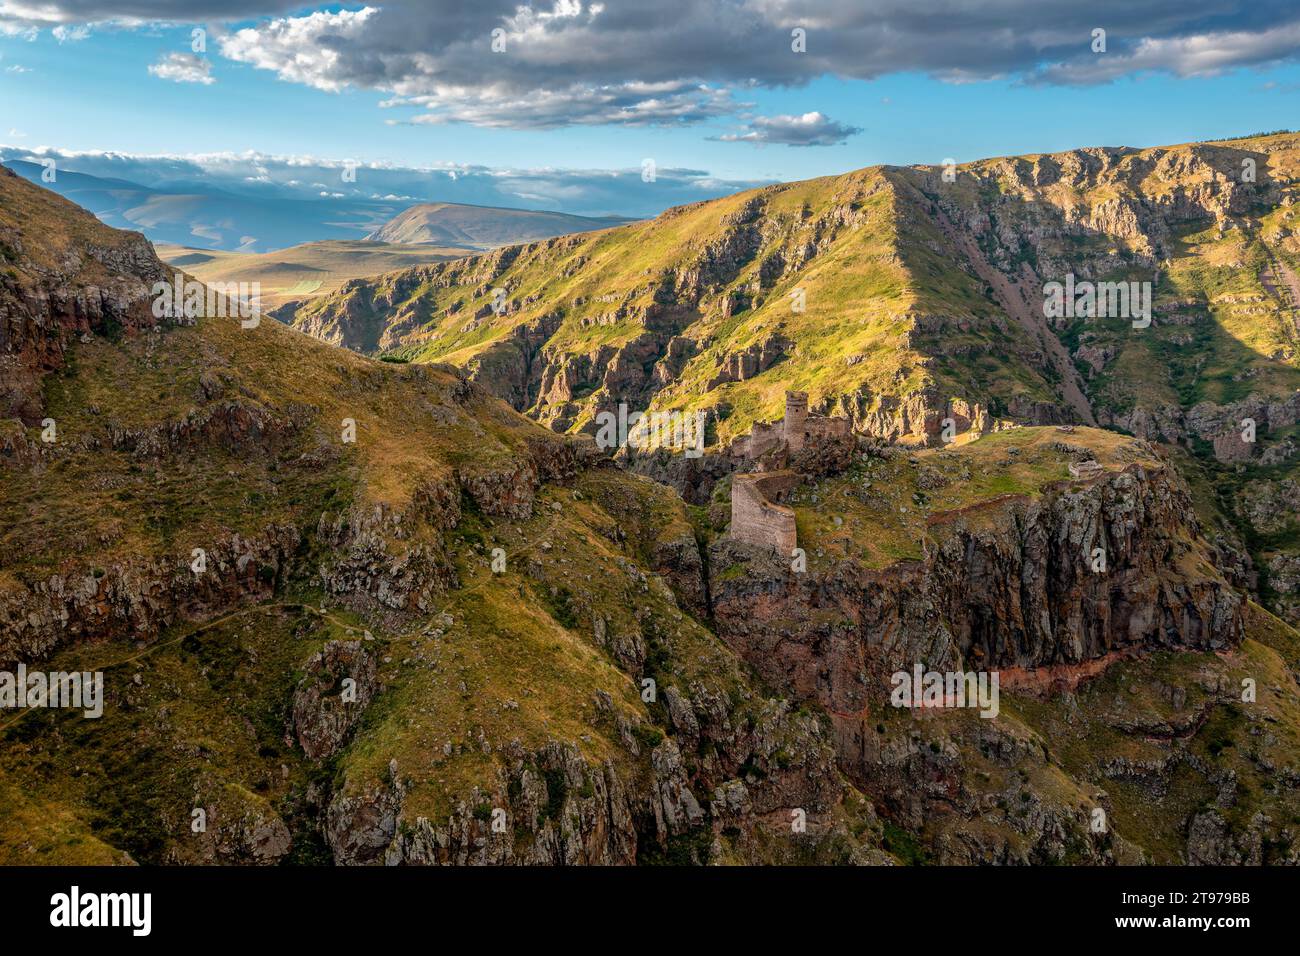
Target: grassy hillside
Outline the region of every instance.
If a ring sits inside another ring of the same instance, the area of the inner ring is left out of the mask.
[[[463,246],[485,249],[560,235],[602,229],[621,224],[627,220],[614,217],[594,218],[556,212],[482,206],[442,202],[413,205],[367,236],[369,240],[393,243],[421,243],[445,246]]]
[[[560,432],[593,431],[595,414],[616,408],[706,410],[711,444],[725,445],[760,421],[779,419],[786,389],[808,390],[813,408],[851,417],[858,431],[892,440],[934,440],[953,400],[979,406],[992,417],[1038,423],[1069,420],[1117,429],[1188,450],[1206,484],[1204,517],[1239,570],[1237,580],[1279,613],[1300,621],[1300,551],[1292,532],[1254,514],[1246,485],[1274,500],[1293,501],[1300,408],[1300,246],[1294,213],[1300,176],[1300,134],[1280,134],[1143,149],[1112,147],[985,160],[956,167],[877,168],[757,190],[669,211],[651,222],[496,251],[488,256],[396,274],[308,303],[289,318],[302,330],[374,354],[455,364],[519,409]],[[1133,315],[1046,317],[1045,285],[1074,281],[1150,283],[1151,323],[1135,328]],[[1256,423],[1258,440],[1246,448],[1232,436],[1246,418]]]
[[[269,253],[244,253],[165,244],[156,244],[159,256],[166,262],[204,282],[260,283],[263,309],[271,310],[291,301],[306,301],[336,292],[347,280],[371,277],[412,266],[446,261],[475,253],[475,249],[355,240],[333,240],[301,244]]]
[[[193,326],[122,316],[72,339],[62,365],[43,374],[43,414],[59,423],[56,442],[41,442],[41,428],[7,420],[0,492],[0,660],[105,673],[104,716],[97,721],[63,709],[0,713],[0,862],[15,863],[373,862],[367,819],[391,810],[381,851],[415,862],[434,862],[421,835],[438,830],[450,852],[545,862],[702,861],[716,854],[739,860],[842,861],[875,850],[870,808],[834,772],[827,725],[761,690],[727,647],[682,608],[656,573],[663,545],[692,539],[683,505],[666,487],[596,465],[583,445],[554,436],[444,368],[381,363],[323,344],[268,320],[249,330],[232,318],[202,318]],[[134,262],[114,253],[118,245],[147,251],[140,237],[114,232],[55,196],[12,177],[0,177],[0,220],[7,245],[6,289],[36,304],[114,277],[147,291]],[[780,824],[749,818],[718,842],[698,809],[662,820],[659,786],[688,787],[706,796],[747,766],[753,793],[776,814],[793,799],[807,805],[816,827],[806,840],[782,838]],[[671,688],[724,703],[686,738],[671,723],[662,696]],[[509,810],[509,833],[487,835],[492,808]],[[339,697],[345,675],[357,680],[364,698],[353,706]],[[658,681],[659,697],[643,698],[641,680]],[[195,809],[205,812],[206,830],[192,827]],[[123,308],[148,312],[147,296]],[[309,740],[329,744],[309,757]]]
[[[889,173],[869,170],[843,176],[774,187],[670,211],[655,220],[586,236],[549,240],[461,264],[416,271],[306,305],[292,318],[296,326],[334,338],[347,325],[391,321],[401,332],[387,351],[414,361],[447,361],[471,369],[479,381],[562,430],[583,428],[597,410],[626,401],[634,407],[706,408],[717,417],[719,441],[746,433],[755,421],[778,417],[785,388],[809,389],[813,403],[840,404],[864,417],[898,396],[928,390],[992,404],[1050,399],[1050,383],[1034,366],[1013,360],[1032,348],[1017,327],[976,329],[990,362],[953,373],[920,348],[919,332],[932,323],[921,306],[926,287],[899,252],[918,240],[902,237],[898,193]],[[968,280],[945,308],[963,310],[967,326],[978,326],[993,309]]]

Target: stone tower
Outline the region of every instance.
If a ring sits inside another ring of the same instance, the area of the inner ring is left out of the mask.
[[[786,398],[785,415],[783,425],[783,436],[790,451],[799,451],[804,447],[807,430],[806,424],[808,405],[808,396],[806,392],[786,391]]]

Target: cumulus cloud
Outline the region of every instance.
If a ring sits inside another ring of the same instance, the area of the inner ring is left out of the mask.
[[[955,82],[1019,75],[1039,82],[1094,83],[1148,68],[1186,74],[1295,57],[1297,46],[1284,35],[1300,18],[1291,0],[1264,0],[1226,12],[1219,0],[1191,0],[1174,6],[1161,0],[1098,0],[1088,5],[1040,0],[976,0],[958,5],[939,0],[661,0],[652,7],[559,0],[550,6],[522,7],[513,0],[479,0],[430,16],[421,4],[392,0],[381,6],[270,19],[234,32],[220,41],[223,55],[322,89],[369,88],[395,93],[390,103],[416,108],[413,115],[393,122],[435,123],[464,122],[487,126],[536,127],[599,123],[641,124],[695,122],[732,114],[745,107],[735,96],[746,88],[796,86],[826,74],[865,80],[901,71],[921,71]],[[1101,23],[1109,30],[1110,54],[1091,55],[1092,30]],[[735,138],[778,142],[783,130],[757,126]],[[803,52],[794,52],[791,32],[800,27],[807,33]]]
[[[90,37],[91,27],[85,24],[77,25],[60,24],[52,29],[52,34],[60,45],[70,42],[80,42]]]
[[[842,144],[850,137],[862,132],[861,128],[842,124],[817,111],[796,115],[781,115],[770,117],[759,116],[749,122],[747,132],[736,134],[724,134],[715,138],[725,142],[748,142],[758,144],[782,144],[792,146],[829,146]]]
[[[825,75],[867,80],[898,72],[919,72],[958,83],[1007,76],[1040,83],[1095,84],[1149,69],[1186,76],[1297,59],[1300,12],[1293,0],[1253,0],[1248,4],[1225,4],[1220,0],[1095,0],[1085,5],[1072,0],[687,0],[657,0],[653,3],[554,0],[526,7],[517,0],[464,0],[432,7],[424,0],[388,0],[303,11],[293,3],[202,0],[0,0],[0,30],[68,22],[216,21],[236,25],[216,37],[223,56],[327,92],[356,87],[388,93],[402,123],[464,123],[525,128],[599,123],[646,124],[708,121],[743,112],[746,89],[795,87]],[[1107,29],[1108,53],[1091,54],[1092,30]],[[807,33],[800,53],[790,34],[798,28]]]
[[[1106,82],[1130,74],[1145,71],[1158,71],[1184,77],[1214,75],[1235,67],[1260,65],[1294,57],[1300,48],[1300,21],[1257,31],[1223,31],[1184,37],[1146,38],[1119,52],[1077,58],[1045,68],[1036,74],[1035,79],[1041,82],[1083,84]]]
[[[0,32],[4,31],[6,25],[21,30],[51,28],[63,24],[114,24],[128,26],[148,23],[177,22],[187,23],[205,20],[233,20],[250,17],[261,17],[302,6],[301,2],[268,0],[0,0]]]
[[[365,48],[369,34],[367,30],[379,11],[371,6],[356,11],[316,12],[300,17],[280,18],[257,27],[238,30],[218,39],[222,53],[230,59],[248,63],[260,69],[273,70],[283,79],[334,92],[348,85],[351,71],[344,63],[346,51],[355,45],[359,50]]]
[[[209,85],[215,82],[215,78],[211,75],[211,65],[209,59],[190,53],[170,53],[159,62],[148,66],[148,72],[158,78],[180,83],[194,83]]]

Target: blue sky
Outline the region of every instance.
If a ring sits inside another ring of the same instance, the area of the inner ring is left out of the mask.
[[[545,63],[518,64],[530,36],[567,43],[578,23],[589,49],[609,13],[561,0],[567,15],[521,23],[487,10],[462,24],[477,5],[455,5],[440,62],[403,76],[400,63],[373,74],[373,57],[356,56],[357,64],[294,64],[303,49],[329,48],[329,31],[312,33],[311,8],[276,10],[224,24],[199,5],[193,19],[169,24],[140,19],[140,2],[119,11],[111,4],[79,3],[41,19],[1,0],[0,51],[0,141],[14,147],[156,155],[243,152],[417,166],[450,162],[494,169],[633,170],[649,156],[661,167],[695,170],[720,193],[749,182],[808,178],[879,163],[931,163],[1095,145],[1155,145],[1295,126],[1300,82],[1286,5],[1257,5],[1237,23],[1190,9],[1185,19],[1150,13],[1151,29],[1110,30],[1108,52],[1093,54],[1087,20],[1027,23],[1054,39],[1027,51],[1014,39],[979,63],[979,43],[937,28],[930,44],[925,21],[898,20],[891,37],[915,30],[912,53],[883,55],[865,32],[858,51],[848,34],[873,25],[846,19],[840,28],[809,28],[804,58],[788,50],[788,22],[801,22],[800,5],[756,35],[721,40],[718,57],[684,51],[678,64],[635,55],[637,25],[619,28],[615,42],[629,47],[623,63],[617,50],[587,71],[582,47],[548,49]],[[343,47],[384,50],[438,15],[418,6],[377,10]],[[659,97],[619,92],[613,122],[587,102],[591,93],[638,81],[661,84],[683,115],[658,115]],[[210,30],[199,82],[163,78],[148,71],[171,56],[189,57],[193,24]],[[810,128],[826,145],[791,145],[781,120],[812,115]],[[1193,41],[1222,36],[1224,55],[1205,69],[1187,53]],[[497,58],[485,51],[493,23],[506,23],[514,49]],[[537,128],[529,100],[539,90],[554,94],[554,114]],[[277,49],[273,21],[285,14],[306,33]],[[681,41],[647,26],[646,49]],[[720,0],[716,17],[741,15],[741,0]],[[1007,13],[1003,2],[984,25],[995,38],[1008,28],[992,18]],[[1121,64],[1096,77],[1078,73],[1102,62]],[[621,120],[631,108],[648,108],[648,122]],[[699,83],[725,98],[718,104],[692,90]],[[629,201],[640,215],[655,200],[640,195]],[[331,14],[362,9],[360,4],[320,8]],[[811,4],[825,21],[837,5]],[[559,187],[525,206],[567,195]],[[381,107],[395,97],[417,105]],[[486,96],[472,86],[499,84]],[[946,68],[944,44],[958,74]],[[423,125],[397,122],[422,115]]]

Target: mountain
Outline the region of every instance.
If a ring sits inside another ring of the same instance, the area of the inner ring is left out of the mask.
[[[414,265],[446,261],[475,253],[474,249],[374,242],[363,240],[332,240],[302,244],[269,253],[242,253],[163,244],[156,245],[159,256],[166,262],[206,283],[258,283],[262,292],[262,307],[272,309],[291,301],[303,301],[335,292],[349,280],[370,277]]]
[[[394,244],[418,243],[450,248],[480,250],[562,234],[602,229],[628,221],[620,218],[592,218],[559,213],[447,203],[427,203],[403,208],[406,202],[396,199],[362,199],[346,197],[296,198],[278,193],[237,192],[198,181],[172,180],[149,185],[58,169],[52,182],[43,181],[44,166],[23,160],[9,160],[4,164],[31,181],[58,193],[95,213],[103,222],[118,228],[141,230],[155,243],[249,253],[264,253],[322,241],[345,242],[364,239]]]
[[[761,818],[737,820],[727,853],[739,861],[885,859],[866,803],[835,768],[829,726],[761,689],[737,655],[681,607],[658,573],[679,562],[689,583],[694,537],[683,506],[670,491],[612,467],[586,443],[551,435],[448,369],[375,362],[322,344],[268,320],[247,329],[238,318],[156,319],[153,283],[176,281],[140,234],[115,231],[56,195],[0,171],[0,310],[5,377],[0,395],[0,670],[103,671],[106,685],[101,719],[57,709],[0,712],[0,861],[61,863],[486,862],[614,863],[688,857],[713,839],[699,801],[745,767],[753,805],[775,813],[793,802],[806,803],[819,832],[795,846],[763,840]],[[639,681],[653,673],[673,702],[694,694],[711,702],[693,726],[712,743],[706,763],[673,734],[663,704],[642,700]],[[488,831],[494,807],[509,811],[507,834]]]
[[[604,229],[626,223],[627,219],[616,217],[594,218],[551,212],[437,202],[413,205],[365,237],[373,241],[396,243],[426,243],[447,246],[470,246],[481,250],[556,236]]]
[[[693,507],[667,486],[630,472],[582,436],[559,435],[529,420],[450,365],[374,361],[271,321],[242,321],[222,299],[191,318],[154,314],[160,289],[179,280],[142,235],[114,230],[55,194],[0,170],[0,670],[103,673],[102,717],[67,708],[0,710],[0,863],[1297,863],[1293,824],[1300,809],[1300,635],[1245,594],[1200,517],[1210,477],[1184,465],[1185,453],[1110,428],[1000,425],[947,446],[891,443],[804,419],[808,447],[781,446],[723,469]],[[991,709],[893,704],[892,679],[914,667],[1004,681]],[[880,251],[878,276],[822,277],[815,288],[927,297],[923,288],[879,285],[903,267]],[[619,233],[550,241],[469,261],[473,275]],[[805,565],[738,533],[771,520],[798,539]],[[403,272],[430,282],[465,274],[466,260]],[[1059,383],[1031,364],[1023,388],[1049,394]],[[887,234],[870,248],[916,248]],[[985,314],[953,306],[954,323]]]
[[[1098,424],[1166,444],[1198,491],[1198,508],[1234,581],[1293,622],[1300,622],[1300,476],[1295,455],[1300,429],[1300,242],[1295,233],[1300,135],[1282,134],[1147,149],[1087,148],[1057,154],[999,158],[955,167],[882,167],[757,190],[668,211],[656,219],[602,232],[551,239],[360,282],[285,316],[296,328],[367,353],[452,363],[519,409],[560,432],[594,432],[601,411],[703,410],[720,463],[643,468],[698,499],[728,465],[725,449],[759,423],[779,418],[787,389],[808,391],[813,410],[845,415],[862,435],[922,445],[940,442],[946,418],[960,431],[996,428],[998,422]],[[1150,323],[1137,316],[1048,315],[1050,286],[1077,283],[1136,282],[1134,308],[1149,282]]]
[[[393,202],[334,199],[314,200],[240,195],[197,183],[178,183],[160,187],[149,187],[119,179],[104,178],[58,169],[53,182],[44,182],[42,165],[14,159],[4,164],[29,180],[54,191],[93,212],[109,226],[143,231],[152,241],[189,246],[200,240],[205,246],[227,250],[272,250],[307,242],[322,240],[355,240],[393,215],[400,206]]]

